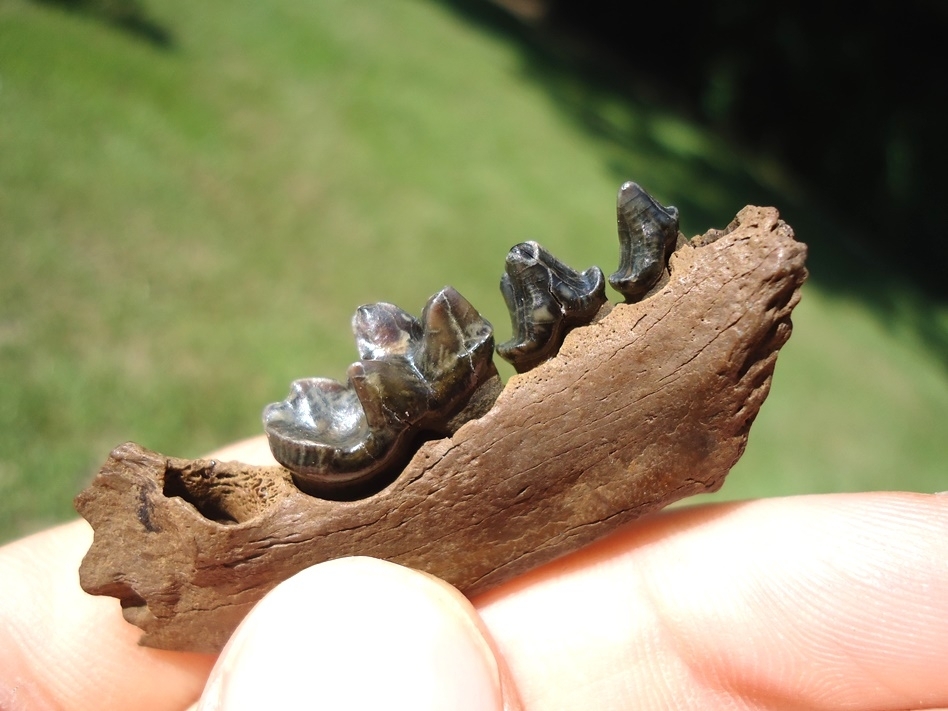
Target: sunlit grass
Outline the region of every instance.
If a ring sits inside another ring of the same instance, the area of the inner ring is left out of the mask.
[[[516,43],[469,22],[437,2],[344,3],[166,2],[148,9],[174,39],[167,50],[90,18],[19,0],[0,4],[0,537],[8,537],[71,516],[71,498],[115,445],[129,439],[170,454],[192,457],[236,438],[257,434],[262,405],[284,396],[290,379],[307,375],[341,377],[355,353],[347,323],[358,304],[385,299],[417,313],[428,296],[449,282],[474,303],[506,339],[509,321],[497,288],[504,255],[515,242],[535,238],[573,266],[615,266],[614,195],[620,180],[632,177],[681,210],[688,233],[723,225],[745,203],[767,199],[799,211],[799,199],[776,190],[758,165],[680,117],[620,99],[549,66],[538,68]],[[865,306],[813,284],[796,316],[796,333],[779,361],[773,394],[755,426],[748,452],[723,493],[732,496],[869,488],[948,488],[943,472],[948,446],[939,434],[948,411],[948,386],[936,360],[912,336],[884,327]]]

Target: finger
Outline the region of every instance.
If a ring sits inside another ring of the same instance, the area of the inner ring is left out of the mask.
[[[948,497],[902,494],[867,494],[771,500],[677,511],[645,521],[589,549],[535,572],[476,602],[510,668],[527,709],[710,708],[852,708],[903,709],[948,706]]]
[[[367,558],[341,559],[311,567],[278,586],[253,609],[224,650],[198,706],[198,710],[238,711],[268,708],[308,708],[381,709],[492,711],[516,707],[486,633],[470,603],[451,587],[431,577],[393,564]]]
[[[264,466],[278,465],[271,453],[266,436],[262,435],[237,442],[218,450],[208,457],[226,461],[236,461],[248,464]]]
[[[140,631],[123,620],[116,599],[88,596],[78,585],[78,566],[92,540],[91,530],[85,522],[74,522],[19,541],[0,548],[0,690],[0,708],[63,711],[126,709],[179,711],[198,696],[214,658],[209,656],[158,651],[137,646]]]

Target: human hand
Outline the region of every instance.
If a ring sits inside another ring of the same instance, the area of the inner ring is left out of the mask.
[[[444,582],[404,568],[372,559],[347,559],[314,566],[274,589],[247,617],[216,664],[212,656],[151,650],[137,646],[139,630],[123,621],[114,599],[88,596],[78,587],[77,568],[92,538],[84,521],[60,527],[0,548],[0,709],[127,709],[180,711],[195,702],[211,673],[199,709],[323,708],[508,709],[784,708],[929,709],[948,705],[948,496],[909,494],[862,494],[802,497],[679,509],[639,521],[597,544],[518,579],[470,603]],[[215,458],[266,459],[264,441],[215,454]]]

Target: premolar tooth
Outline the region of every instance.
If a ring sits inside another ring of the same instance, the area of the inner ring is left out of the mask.
[[[561,262],[536,242],[529,241],[514,246],[508,254],[500,287],[509,311],[514,334],[512,339],[498,346],[498,353],[514,365],[518,372],[524,372],[555,355],[562,343],[568,330],[590,322],[606,300],[603,273],[597,266],[580,273]]]
[[[617,222],[620,247],[620,264],[618,270],[608,278],[610,285],[622,294],[628,303],[639,301],[658,283],[676,246],[679,226],[678,208],[663,206],[636,183],[630,181],[621,185],[617,199]]]

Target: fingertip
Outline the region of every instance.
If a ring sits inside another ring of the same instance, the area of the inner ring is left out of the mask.
[[[179,708],[197,696],[211,666],[209,655],[168,652],[138,646],[139,630],[123,620],[119,605],[113,598],[90,596],[79,587],[78,566],[92,539],[92,529],[83,521],[75,521],[0,547],[0,596],[5,601],[0,613],[0,708],[29,708],[88,709],[135,708],[150,711]]]
[[[259,435],[236,442],[212,452],[206,458],[224,461],[235,461],[258,466],[276,466],[277,462],[272,455],[265,435]]]
[[[524,702],[532,707],[603,708],[602,699],[621,699],[623,706],[693,708],[752,706],[762,703],[791,707],[943,708],[948,695],[944,661],[948,656],[948,497],[923,494],[871,493],[785,498],[677,509],[638,522],[605,540],[529,574],[477,600],[479,609],[516,677]]]
[[[367,558],[346,558],[310,567],[274,589],[245,619],[216,665],[198,707],[199,711],[302,707],[361,709],[455,709],[459,711],[499,711],[504,708],[504,679],[499,662],[473,607],[453,588],[434,578],[394,564]]]

